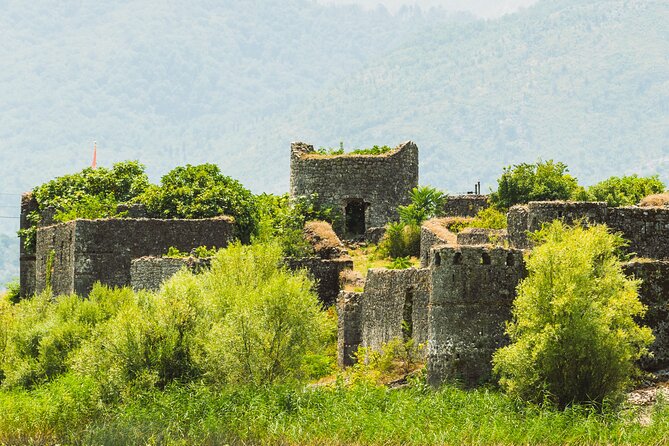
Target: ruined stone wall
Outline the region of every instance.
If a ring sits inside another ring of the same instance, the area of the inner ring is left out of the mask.
[[[640,301],[648,308],[646,314],[639,322],[650,327],[655,337],[655,342],[649,347],[654,357],[648,357],[641,360],[641,365],[645,370],[654,371],[669,368],[669,261],[653,260],[641,260],[627,263],[624,268],[626,274],[642,280],[639,292]]]
[[[291,258],[287,259],[287,265],[291,270],[305,269],[316,282],[316,289],[319,299],[324,307],[328,307],[335,304],[340,291],[340,276],[341,272],[347,269],[353,269],[353,261],[349,258],[323,259],[319,257],[308,257],[297,259]]]
[[[170,245],[186,252],[203,245],[223,248],[234,239],[234,222],[229,216],[210,219],[191,220],[125,219],[79,220],[38,229],[37,238],[37,262],[36,287],[38,292],[46,288],[47,264],[51,252],[55,253],[51,278],[53,291],[57,294],[76,293],[83,296],[87,296],[96,280],[111,286],[127,286],[131,285],[130,268],[132,259],[147,256],[159,256],[166,253]]]
[[[449,196],[444,208],[444,215],[452,217],[475,217],[478,213],[480,211],[489,207],[490,205],[488,195],[467,194],[463,195],[457,195]]]
[[[211,258],[198,258],[192,257],[178,258],[154,257],[149,256],[131,260],[130,271],[131,287],[135,290],[158,290],[162,284],[164,282],[185,267],[194,274],[209,268],[211,264]]]
[[[581,220],[591,223],[603,223],[608,225],[613,231],[622,233],[623,237],[629,241],[628,251],[642,257],[661,259],[669,259],[669,209],[662,207],[631,207],[609,208],[605,203],[593,202],[532,202],[524,206],[515,206],[511,208],[507,216],[509,238],[512,246],[519,248],[531,248],[531,243],[527,238],[527,233],[540,229],[542,224],[558,219],[568,224]]]
[[[448,230],[444,225],[444,219],[432,219],[427,221],[421,226],[420,247],[420,257],[421,267],[428,267],[430,260],[430,251],[435,246],[447,244],[451,244],[452,245],[457,243],[457,238],[456,234]]]
[[[35,292],[35,280],[36,258],[36,253],[26,250],[25,245],[25,237],[20,237],[20,256],[19,260],[20,266],[20,293],[21,297],[31,297]],[[20,211],[20,229],[27,229],[32,225],[28,219],[28,215],[32,212],[38,209],[38,202],[33,198],[32,193],[26,193],[21,196]]]
[[[362,341],[362,293],[356,292],[342,291],[338,297],[337,303],[338,325],[338,364],[340,368],[347,367],[355,363],[355,354]]]
[[[541,229],[542,225],[557,220],[561,220],[568,224],[573,224],[578,221],[594,224],[607,223],[608,209],[606,203],[598,202],[580,202],[548,201],[546,202],[531,202],[526,205],[512,207],[507,217],[509,238],[512,246],[523,249],[530,248],[531,244],[527,237],[527,231],[532,232]]]
[[[624,237],[629,241],[628,251],[640,257],[659,259],[669,259],[669,209],[661,207],[621,207],[609,209],[607,223],[610,228],[617,232],[622,232]]]
[[[457,234],[457,244],[462,245],[485,245],[489,244],[503,246],[508,240],[507,230],[479,228],[466,228]]]
[[[507,214],[507,228],[508,238],[511,246],[521,249],[526,249],[530,247],[530,243],[527,233],[529,225],[529,210],[527,206],[521,205],[512,206]]]
[[[516,294],[515,289],[520,280],[527,276],[521,250],[512,249],[464,246],[451,247],[443,246],[432,249],[431,276],[432,291],[429,304],[428,365],[428,381],[433,385],[438,385],[447,380],[457,380],[466,385],[473,385],[489,380],[491,371],[491,361],[494,351],[506,343],[505,322],[511,318],[512,303]]]
[[[380,155],[346,155],[332,156],[320,155],[314,152],[313,146],[302,143],[291,144],[290,191],[292,197],[317,193],[319,202],[322,206],[331,207],[343,217],[347,203],[352,200],[363,200],[365,207],[365,228],[380,227],[391,221],[398,219],[397,206],[410,203],[409,191],[418,185],[418,148],[412,141],[401,145],[394,151]],[[343,218],[335,229],[341,235],[345,229]]]
[[[412,337],[418,344],[427,341],[427,309],[429,298],[429,270],[412,268],[399,270],[379,269],[369,269],[361,302],[362,308],[362,335],[361,342],[363,346],[379,350],[383,344],[396,338]],[[403,332],[403,326],[409,329]]]

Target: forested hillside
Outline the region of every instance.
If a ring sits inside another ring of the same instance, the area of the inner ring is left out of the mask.
[[[479,178],[487,190],[505,164],[553,157],[567,163],[582,183],[590,184],[616,173],[658,174],[669,179],[669,2],[622,0],[544,0],[521,12],[488,21],[409,8],[394,16],[383,9],[365,10],[350,6],[329,6],[305,0],[250,0],[221,2],[197,0],[186,5],[170,2],[83,2],[75,4],[50,1],[31,4],[13,1],[0,3],[0,57],[3,63],[0,73],[0,193],[17,194],[55,176],[79,170],[90,163],[93,139],[98,141],[98,162],[104,166],[123,159],[140,159],[154,181],[176,164],[211,162],[255,191],[287,191],[289,142],[300,139],[322,146],[358,147],[415,140],[421,151],[421,182],[453,191],[466,191]],[[19,222],[15,219],[1,219],[0,231],[11,236]],[[17,205],[18,195],[2,195],[2,206]],[[3,215],[16,215],[18,209],[4,206]],[[17,258],[17,251],[3,251],[3,257]]]

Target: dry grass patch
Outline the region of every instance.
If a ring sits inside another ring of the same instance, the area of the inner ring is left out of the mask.
[[[656,194],[650,195],[642,199],[638,206],[647,207],[654,207],[669,206],[669,191],[661,194]]]

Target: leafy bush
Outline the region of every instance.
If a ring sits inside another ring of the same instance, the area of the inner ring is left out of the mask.
[[[401,222],[405,224],[411,224],[420,226],[423,222],[431,218],[442,216],[444,213],[444,208],[447,198],[446,194],[438,189],[427,186],[413,188],[410,194],[411,202],[408,206],[399,206],[398,210]]]
[[[83,300],[76,296],[62,296],[54,299],[46,292],[5,309],[8,313],[4,324],[5,336],[5,345],[0,366],[5,377],[4,386],[9,387],[19,386],[28,388],[47,381],[69,370],[69,361],[71,356],[90,335],[96,325],[111,317],[115,307],[107,301],[118,297],[107,292],[101,293],[100,287],[94,287],[89,299]],[[126,297],[133,292],[127,290],[116,293],[124,293]]]
[[[25,248],[34,253],[35,244],[36,226],[43,217],[46,210],[50,208],[54,209],[54,221],[61,222],[82,218],[90,219],[110,217],[116,214],[117,204],[130,201],[146,190],[149,185],[148,178],[144,171],[144,166],[136,161],[127,161],[114,164],[111,170],[102,167],[95,169],[87,168],[78,173],[62,176],[37,187],[33,191],[33,198],[37,201],[38,209],[27,217],[32,224],[30,228],[19,231],[19,235],[25,238]]]
[[[601,201],[605,202],[610,206],[628,206],[637,205],[643,198],[653,194],[657,194],[661,193],[665,190],[665,186],[657,175],[648,177],[639,177],[635,174],[630,176],[616,177],[615,176],[594,185],[588,188],[584,198],[590,201]]]
[[[202,258],[208,258],[214,256],[218,250],[214,245],[210,249],[206,246],[199,246],[195,248],[190,252],[186,253],[181,251],[177,248],[173,246],[168,247],[168,251],[164,257],[173,258],[185,258],[189,257]]]
[[[506,326],[512,344],[497,351],[494,356],[494,370],[500,377],[500,383],[505,390],[524,399],[540,402],[547,400],[563,407],[574,403],[589,402],[600,404],[608,397],[613,397],[625,387],[635,370],[635,361],[642,356],[653,339],[650,328],[638,326],[634,319],[644,314],[645,309],[638,299],[637,290],[640,282],[625,277],[615,251],[624,243],[621,238],[608,232],[605,226],[595,226],[585,229],[579,226],[570,228],[557,221],[543,228],[536,236],[541,245],[536,247],[527,261],[529,276],[520,283],[513,307],[513,320]]]
[[[333,223],[338,219],[331,208],[322,208],[318,206],[317,194],[292,198],[287,194],[280,195],[262,194],[257,197],[260,219],[258,235],[257,239],[263,241],[278,240],[282,248],[284,255],[291,257],[304,257],[313,255],[313,247],[306,239],[303,232],[306,221],[321,220]]]
[[[440,190],[427,186],[413,188],[410,194],[411,202],[408,206],[398,206],[400,221],[388,224],[385,234],[379,245],[378,254],[382,257],[388,257],[394,259],[399,257],[416,256],[420,255],[420,227],[423,222],[431,218],[443,215],[447,196]]]
[[[471,222],[467,223],[467,227],[491,229],[507,229],[507,219],[505,213],[493,207],[488,207],[490,208],[483,209],[478,212],[476,216]]]
[[[397,257],[392,260],[392,261],[388,267],[388,269],[406,269],[411,267],[412,265],[410,258],[411,257]]]
[[[405,224],[401,222],[395,222],[387,225],[386,232],[378,247],[377,253],[383,258],[389,258],[394,259],[402,257],[420,256],[420,235],[421,231],[420,226],[413,224]]]
[[[539,161],[534,164],[524,163],[504,168],[503,174],[498,180],[498,190],[491,194],[490,198],[493,205],[499,209],[507,209],[514,205],[527,203],[533,201],[567,200],[572,198],[582,190],[578,184],[577,179],[568,174],[568,168],[564,163],[549,161]]]
[[[257,233],[258,217],[258,212],[254,196],[237,181],[222,174],[217,166],[213,164],[205,164],[196,166],[188,165],[174,169],[162,177],[160,186],[151,186],[140,196],[135,200],[145,204],[149,216],[157,218],[184,218],[188,219],[216,217],[222,215],[228,215],[233,217],[241,239],[245,242],[249,241],[251,236]]]
[[[359,347],[356,353],[356,364],[344,373],[353,382],[369,382],[378,384],[391,381],[402,377],[423,367],[425,358],[424,352],[425,344],[417,344],[413,338],[401,339],[395,338],[382,345],[380,349],[375,349],[367,347]]]

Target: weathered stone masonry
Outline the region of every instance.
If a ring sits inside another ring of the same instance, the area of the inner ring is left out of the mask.
[[[412,268],[400,270],[381,269],[369,269],[363,293],[341,291],[338,302],[339,326],[339,363],[342,367],[353,364],[353,355],[359,346],[378,350],[386,343],[394,339],[407,339],[411,337],[418,343],[423,343],[427,340],[428,330],[429,270]]]
[[[398,219],[397,206],[410,203],[410,190],[418,185],[418,147],[412,142],[406,142],[393,151],[380,155],[341,155],[333,156],[317,154],[312,146],[302,143],[292,143],[291,150],[290,195],[294,197],[317,194],[319,204],[325,207],[331,207],[343,217],[335,229],[339,235],[346,233],[362,234],[370,228],[383,226],[389,222]]]
[[[90,220],[78,220],[37,229],[36,273],[36,292],[46,289],[48,275],[55,294],[65,294],[76,293],[82,296],[87,296],[96,281],[112,286],[131,286],[131,261],[136,258],[163,255],[171,245],[185,253],[199,246],[225,247],[235,238],[234,222],[229,216],[210,219],[194,220],[122,219]],[[51,266],[51,271],[47,275],[47,266]]]
[[[447,380],[457,380],[466,385],[474,385],[490,379],[492,353],[507,342],[504,332],[505,322],[511,318],[511,310],[517,284],[526,274],[521,250],[465,246],[443,246],[433,248],[431,267],[431,293],[429,305],[428,328],[428,381],[433,385],[438,385]]]
[[[36,256],[34,252],[29,252],[25,247],[25,240],[22,236],[20,240],[20,283],[21,297],[31,297],[35,292],[35,266]],[[29,214],[38,209],[38,202],[33,198],[32,193],[24,193],[21,197],[20,229],[27,229],[32,225],[28,219]]]
[[[130,275],[131,281],[131,287],[135,290],[155,290],[159,289],[162,283],[184,268],[196,274],[211,267],[211,258],[199,258],[191,257],[181,258],[159,257],[146,256],[131,261]]]
[[[570,225],[577,221],[582,221],[607,224],[614,232],[620,232],[625,239],[629,241],[628,251],[635,254],[639,257],[658,259],[669,259],[669,209],[662,207],[628,207],[610,208],[604,203],[582,202],[532,202],[523,206],[513,206],[508,215],[508,231],[509,239],[512,245],[519,248],[530,248],[531,244],[527,237],[527,232],[539,230],[542,224],[559,219]]]

